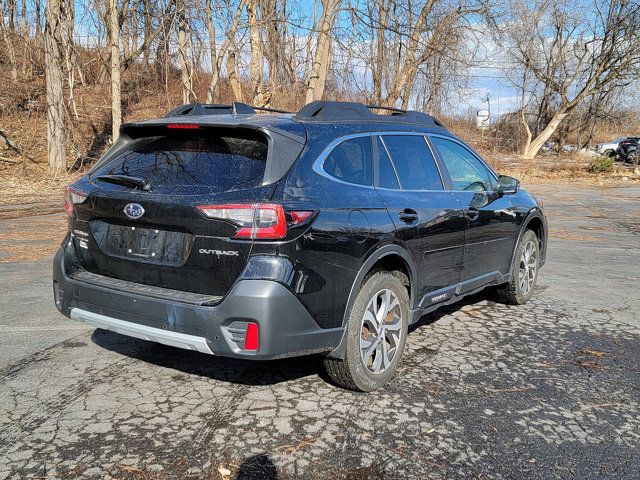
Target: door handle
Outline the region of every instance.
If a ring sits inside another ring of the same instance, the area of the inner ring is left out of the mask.
[[[416,211],[411,209],[405,209],[398,214],[398,218],[402,221],[406,223],[411,223],[415,222],[418,218],[418,215]]]
[[[465,215],[468,219],[472,221],[476,220],[479,216],[479,210],[475,208],[470,208],[466,210],[465,211]]]

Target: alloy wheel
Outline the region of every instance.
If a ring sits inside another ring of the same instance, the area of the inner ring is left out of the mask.
[[[389,289],[383,289],[374,295],[368,304],[363,317],[361,326],[360,347],[361,358],[364,365],[371,373],[379,374],[389,368],[398,352],[398,347],[400,343],[402,327],[402,313],[399,300],[394,292]]]
[[[534,242],[530,240],[526,243],[520,260],[519,275],[518,279],[521,292],[526,295],[530,292],[533,287],[536,276],[537,266],[537,250]]]

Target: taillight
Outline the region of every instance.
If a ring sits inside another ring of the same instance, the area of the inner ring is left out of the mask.
[[[197,207],[206,217],[216,219],[225,220],[235,224],[239,227],[234,234],[234,238],[261,239],[280,239],[285,237],[287,232],[287,226],[296,226],[306,223],[312,216],[315,211],[307,210],[299,210],[289,211],[287,215],[282,205],[263,203],[250,204],[203,205]]]
[[[234,204],[215,206],[198,206],[197,208],[205,215],[210,218],[214,218],[228,221],[240,226],[233,236],[239,238],[266,239],[277,239],[285,237],[287,228],[284,210],[281,205],[260,203],[258,204]]]
[[[75,189],[69,187],[65,187],[64,194],[64,207],[66,212],[69,217],[73,217],[74,211],[74,206],[83,203],[86,199],[88,195]]]

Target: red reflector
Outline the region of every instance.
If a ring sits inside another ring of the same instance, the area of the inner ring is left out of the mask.
[[[292,221],[293,224],[296,225],[302,223],[303,223],[314,213],[311,211],[291,211],[290,213]]]
[[[258,324],[252,322],[247,325],[247,330],[246,330],[244,346],[244,350],[250,350],[254,351],[258,350],[259,346],[259,331]]]
[[[166,125],[167,128],[172,129],[199,129],[201,126],[198,124],[189,124],[175,123],[171,123]]]

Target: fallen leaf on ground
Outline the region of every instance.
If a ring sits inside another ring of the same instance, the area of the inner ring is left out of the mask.
[[[589,355],[599,357],[603,357],[607,355],[605,352],[598,351],[589,349],[582,349],[577,351],[577,353],[583,355]]]
[[[605,308],[594,308],[593,311],[597,313],[600,313],[609,314],[613,313],[612,310]]]

